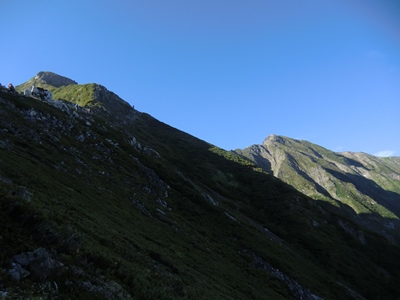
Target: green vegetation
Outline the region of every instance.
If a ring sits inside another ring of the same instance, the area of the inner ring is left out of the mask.
[[[82,113],[76,117],[36,99],[0,94],[0,215],[1,221],[0,291],[18,299],[37,297],[63,299],[162,299],[297,299],[299,292],[297,284],[310,293],[326,299],[352,299],[354,294],[370,299],[397,299],[400,274],[399,249],[380,236],[335,213],[335,209],[325,202],[314,201],[257,167],[249,160],[216,147],[160,122],[145,114],[126,125],[91,114]],[[34,250],[39,247],[45,247],[65,268],[43,281],[37,282],[29,277],[18,282],[10,278],[11,259],[14,255]],[[91,98],[91,85],[78,86],[70,85],[59,89],[59,97],[72,101]],[[350,234],[350,228],[364,237],[364,243]],[[36,118],[30,114],[34,109]]]
[[[88,106],[92,106],[94,99],[94,92],[95,84],[86,84],[84,85],[73,85],[63,86],[59,88],[53,89],[52,94],[53,92],[53,98],[57,100],[62,99],[78,104],[83,107]]]
[[[51,91],[53,95],[53,100],[59,100],[63,99],[78,104],[82,107],[91,106],[100,106],[94,102],[94,92],[96,84],[85,84],[81,85],[75,84],[71,84],[64,86],[58,87],[58,88],[46,83],[41,83],[43,82],[34,78],[35,77],[25,83],[20,85],[16,87],[16,90],[21,93],[26,89],[30,90],[33,85]]]
[[[305,141],[301,141],[279,136],[272,136],[267,138],[263,145],[254,145],[246,149],[236,151],[244,158],[248,158],[259,166],[272,173],[278,178],[284,181],[315,200],[322,200],[339,208],[337,212],[346,217],[391,240],[395,240],[400,244],[400,234],[396,228],[400,225],[399,219],[400,213],[399,193],[400,189],[400,158],[393,157],[384,159],[363,153],[336,153]]]

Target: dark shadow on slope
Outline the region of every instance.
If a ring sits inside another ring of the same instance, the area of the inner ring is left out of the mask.
[[[312,152],[312,154],[308,152],[300,151],[299,152],[304,155],[308,157],[314,161],[315,161],[315,158],[323,159],[323,156],[313,149],[309,147],[309,148],[306,149]]]
[[[348,165],[356,167],[363,168],[369,171],[370,169],[366,167],[361,163],[355,160],[344,156],[338,153],[336,153],[336,155],[342,158],[346,163]]]
[[[302,249],[311,253],[326,271],[335,273],[349,281],[357,291],[362,291],[363,295],[388,295],[389,288],[391,297],[396,286],[393,282],[387,283],[376,271],[376,265],[383,265],[382,261],[386,256],[393,255],[392,246],[382,237],[365,228],[349,218],[343,217],[339,209],[326,202],[313,200],[297,192],[294,188],[273,176],[254,171],[251,165],[247,166],[238,163],[224,157],[223,151],[218,155],[210,151],[211,145],[185,133],[174,129],[155,120],[149,122],[152,134],[156,136],[156,140],[162,140],[170,145],[174,145],[173,153],[164,152],[160,154],[164,157],[168,157],[179,169],[193,179],[237,204],[236,208],[290,244],[293,248],[298,247],[299,253],[304,253]],[[233,178],[240,182],[241,187],[230,186],[228,182],[216,182],[212,180],[213,172],[218,172],[233,174]],[[369,244],[363,245],[351,236],[353,227],[357,234],[366,236]],[[314,215],[321,226],[314,230],[310,225],[310,220]],[[398,269],[386,261],[385,267],[393,274]],[[311,205],[313,212],[311,217],[307,212],[306,205]],[[319,202],[324,209],[318,210]],[[372,280],[373,284],[368,283],[367,277]],[[342,203],[348,210],[353,210]],[[315,208],[311,203],[317,203]],[[340,231],[341,238],[337,238]],[[339,224],[344,224],[342,229]],[[370,248],[372,243],[375,248]],[[398,266],[399,262],[393,263]]]
[[[247,148],[252,150],[247,154],[252,158],[247,157],[247,156],[242,154],[243,149],[242,151],[241,149],[236,150],[232,150],[230,151],[245,160],[248,160],[253,163],[253,161],[254,161],[256,165],[263,169],[265,171],[271,174],[273,174],[271,163],[270,161],[261,154],[261,149],[271,155],[269,151],[265,146],[261,145],[254,145]]]
[[[329,193],[324,187],[319,184],[305,172],[300,169],[294,157],[287,153],[288,159],[290,163],[288,165],[295,169],[295,172],[311,183],[312,183],[316,191],[321,194],[334,200]],[[272,169],[270,161],[266,158],[262,156],[259,152],[260,152],[257,147],[252,150],[258,152],[255,154],[251,154],[252,159],[256,164],[259,167],[265,171],[273,175],[274,173]],[[304,155],[310,158],[316,163],[315,158],[308,153],[300,152]],[[236,154],[246,160],[249,160],[249,158],[235,151],[232,152]],[[269,152],[268,150],[264,148],[265,152]]]
[[[332,205],[325,201],[319,201],[320,204],[325,207],[325,205],[329,206],[329,210],[341,216],[353,221],[370,230],[383,236],[392,242],[395,242],[392,234],[396,235],[396,239],[400,239],[400,236],[393,231],[393,228],[400,226],[400,221],[384,218],[377,213],[372,212],[368,214],[359,214],[350,206],[345,204],[331,196],[325,188],[319,184],[305,172],[299,168],[294,158],[288,154],[289,163],[288,166],[292,167],[297,174],[301,176],[311,184],[313,185],[316,191],[330,199],[336,205]],[[264,157],[257,151],[251,155],[254,162],[255,161],[257,165],[265,171],[270,171],[272,175],[271,167],[267,164],[270,161]],[[342,157],[348,164],[359,167],[364,167],[356,161]],[[318,163],[313,156],[308,153],[300,152],[310,158],[314,163]],[[235,153],[244,159],[248,159],[246,156],[242,155],[235,151]],[[253,151],[259,149],[255,147]]]
[[[384,279],[378,278],[369,262],[371,251],[368,247],[361,248],[353,247],[353,239],[344,239],[338,226],[333,226],[335,219],[332,213],[321,214],[318,205],[314,206],[314,200],[310,199],[279,179],[253,170],[253,165],[232,161],[233,157],[226,158],[227,153],[216,154],[210,151],[212,145],[160,122],[153,118],[144,116],[135,127],[126,128],[127,133],[133,134],[151,146],[159,152],[161,159],[136,153],[144,165],[155,172],[162,179],[171,184],[175,197],[179,196],[175,203],[173,213],[180,214],[181,226],[203,227],[204,240],[218,244],[217,251],[207,253],[204,259],[211,258],[220,252],[224,253],[227,246],[238,247],[242,242],[236,240],[238,228],[243,230],[246,236],[252,232],[223,215],[223,209],[229,207],[234,212],[239,211],[286,240],[292,249],[314,264],[314,255],[325,272],[333,277],[337,273],[359,291],[376,298],[383,295],[387,298],[393,295],[381,290],[386,288]],[[254,239],[243,244],[252,248],[264,249],[264,255],[269,255],[273,265],[293,276],[302,278],[301,283],[317,287],[322,283],[326,283],[309,270],[295,265],[303,261],[294,256],[282,259],[278,252],[268,249],[262,240]],[[148,254],[153,260],[178,274],[180,269],[177,262],[183,259],[177,259],[157,247]],[[203,199],[198,191],[192,187],[189,181],[225,196],[228,202],[215,207]],[[390,254],[382,243],[382,251],[377,251],[376,265],[380,265],[381,260]],[[125,135],[117,134],[113,138],[123,147]],[[235,262],[239,260],[236,252],[227,252]],[[105,138],[111,136],[111,127],[106,131],[101,131]],[[398,262],[394,259],[391,269],[400,270]],[[317,220],[321,227],[314,228],[311,222]],[[118,187],[124,178],[117,176],[120,180],[114,184]],[[206,274],[213,274],[208,263]],[[253,278],[247,276],[251,281],[243,286],[254,284]],[[177,175],[178,170],[187,180],[185,181]],[[194,263],[199,270],[201,265],[197,259]],[[353,265],[345,264],[351,259],[355,261]],[[21,104],[29,106],[31,101],[26,101]],[[157,223],[152,220],[146,228]],[[104,163],[111,170],[112,163]],[[186,247],[191,250],[191,258],[196,250]],[[113,244],[105,240],[104,246]],[[159,235],[155,235],[154,240],[161,239]],[[90,181],[90,187],[93,183],[94,176]],[[56,152],[57,143],[52,148]],[[319,290],[327,290],[326,285]],[[392,289],[397,285],[389,284]],[[364,263],[368,266],[363,271]],[[113,158],[117,159],[118,151]],[[43,110],[50,111],[46,106]],[[107,259],[103,264],[108,265]],[[331,297],[325,299],[339,299]],[[228,269],[225,275],[232,270]]]
[[[400,276],[400,270],[395,266],[400,266],[400,257],[398,254],[399,240],[394,240],[393,236],[386,232],[378,232],[375,230],[369,230],[367,226],[364,226],[355,220],[341,217],[340,211],[329,203],[321,200],[315,200],[315,202],[333,214],[326,214],[328,223],[333,223],[340,228],[342,237],[347,240],[349,245],[355,249],[367,248],[367,252],[359,252],[359,255],[364,257],[368,264],[361,266],[357,266],[357,261],[360,257],[350,259],[346,268],[339,269],[338,273],[347,272],[351,269],[355,272],[360,272],[351,281],[352,283],[359,282],[355,285],[362,284],[363,281],[367,282],[366,287],[371,292],[364,292],[365,299],[376,299],[371,293],[392,295],[386,299],[397,299],[398,295],[398,285],[396,282]],[[319,251],[327,251],[318,244],[312,246],[317,256]],[[330,261],[335,258],[330,253],[326,260]],[[339,245],[335,245],[334,253],[342,247]],[[366,274],[373,269],[375,269],[371,274],[375,279]],[[377,216],[378,220],[387,220],[387,219]],[[376,285],[376,280],[382,281]],[[348,210],[352,210],[352,208],[348,206]],[[371,261],[375,266],[370,265]],[[365,216],[360,215],[362,219]]]
[[[288,153],[287,152],[288,159],[290,163],[288,165],[292,167],[295,171],[297,173],[309,182],[311,182],[314,186],[317,192],[321,194],[334,200],[334,199],[330,194],[324,187],[319,184],[305,172],[299,167],[294,157]]]
[[[400,218],[400,194],[386,190],[377,185],[375,182],[362,176],[348,173],[343,173],[330,169],[324,169],[329,173],[340,180],[344,182],[351,183],[355,186],[357,190],[373,199],[380,205],[391,211],[393,213]]]
[[[258,156],[253,155],[253,158],[256,164],[260,167],[265,171],[271,174],[273,174],[273,173],[270,161],[262,156],[260,155],[256,155]],[[241,155],[244,159],[249,159],[245,156]]]

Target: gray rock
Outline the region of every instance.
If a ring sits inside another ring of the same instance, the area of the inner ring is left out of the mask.
[[[46,249],[42,248],[38,248],[32,252],[28,252],[16,255],[12,258],[16,265],[22,266],[29,270],[30,274],[34,280],[43,280],[55,274],[57,270],[63,267],[62,263],[56,260],[52,259]],[[14,275],[18,272],[17,266],[13,270]]]
[[[29,114],[30,117],[34,117],[38,114],[37,113],[35,110],[31,109],[28,114]]]
[[[168,206],[167,202],[158,198],[156,199],[156,203],[160,205],[165,208],[169,207]]]
[[[48,84],[57,87],[65,86],[73,84],[77,84],[77,82],[70,79],[66,77],[50,72],[39,72],[34,78],[35,80],[39,80],[42,84]]]
[[[18,281],[25,278],[30,275],[30,272],[24,269],[20,264],[16,263],[11,263],[11,269],[8,271],[10,276],[15,280]]]
[[[215,201],[210,195],[206,193],[202,193],[202,196],[209,202],[214,206],[218,206],[218,202]]]
[[[12,185],[13,183],[14,182],[10,179],[6,177],[0,176],[0,181],[1,181],[6,184],[8,185]]]
[[[27,187],[21,186],[20,185],[19,189],[16,194],[18,196],[25,200],[26,202],[30,202],[31,200],[31,196],[34,195],[25,188]]]
[[[285,283],[291,292],[295,299],[310,300],[323,300],[323,298],[318,296],[314,294],[308,289],[302,286],[295,280],[284,273],[278,269],[273,267],[265,260],[251,251],[246,249],[241,252],[243,254],[249,255],[253,257],[253,265],[257,268],[259,268],[270,274]]]

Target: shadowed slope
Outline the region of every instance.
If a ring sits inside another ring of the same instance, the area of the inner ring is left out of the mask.
[[[221,149],[167,125],[146,114],[129,109],[108,91],[96,98],[101,103],[121,107],[118,117],[96,109],[90,114],[83,110],[76,111],[71,103],[47,102],[5,93],[0,94],[0,205],[1,231],[0,292],[16,298],[29,296],[98,299],[319,299],[361,299],[394,298],[397,292],[400,264],[396,248],[378,235],[335,213],[337,208],[312,200],[280,180],[264,172],[249,160]],[[52,259],[62,264],[57,270],[47,269],[40,281],[32,275],[38,270],[34,263],[21,266],[32,273],[17,281],[9,274],[15,274],[17,255],[42,252],[44,248]]]

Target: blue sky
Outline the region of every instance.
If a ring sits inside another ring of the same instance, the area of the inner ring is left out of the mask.
[[[211,143],[228,150],[259,144],[271,133],[310,141],[334,151],[349,151],[400,156],[400,2],[393,0],[304,0],[300,1],[278,0],[101,0],[67,1],[37,0],[3,0],[0,12],[1,59],[0,83],[17,85],[26,81],[41,71],[51,71],[70,78],[82,84],[95,82],[103,85],[134,106],[137,110],[148,113],[161,121]]]

